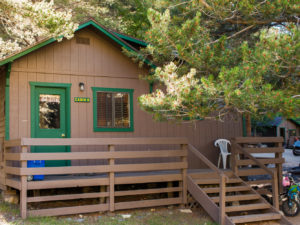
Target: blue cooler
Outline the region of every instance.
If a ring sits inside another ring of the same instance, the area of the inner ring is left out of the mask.
[[[45,160],[30,160],[28,161],[27,162],[27,167],[30,168],[36,168],[45,167]],[[44,175],[33,175],[33,180],[44,180]]]

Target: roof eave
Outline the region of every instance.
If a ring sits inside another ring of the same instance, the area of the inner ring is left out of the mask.
[[[138,54],[140,52],[128,43],[123,40],[123,39],[113,32],[110,31],[103,26],[99,24],[93,20],[86,21],[88,22],[83,23],[77,28],[75,32],[76,32],[86,27],[91,26],[92,26],[103,33],[121,46],[130,51],[134,51]],[[5,58],[1,61],[0,62],[0,66],[10,63],[17,59],[43,47],[56,41],[56,39],[54,38],[50,38],[45,40],[44,40],[21,51]],[[156,68],[156,67],[151,61],[147,59],[142,60],[152,68]]]

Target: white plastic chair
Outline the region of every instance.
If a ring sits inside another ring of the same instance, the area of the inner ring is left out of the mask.
[[[227,157],[228,156],[232,154],[228,152],[228,144],[231,145],[230,141],[225,139],[219,139],[215,141],[214,145],[217,147],[219,147],[220,151],[218,162],[218,167],[220,166],[221,156],[222,158],[223,164],[223,168],[226,169]]]

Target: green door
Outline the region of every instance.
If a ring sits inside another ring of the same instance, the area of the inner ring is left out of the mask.
[[[62,138],[66,137],[67,132],[66,117],[66,104],[66,89],[57,87],[34,87],[34,97],[31,99],[35,102],[32,102],[33,106],[32,108],[34,112],[32,114],[33,118],[31,120],[33,130],[32,138]],[[41,153],[48,152],[65,152],[69,151],[69,146],[38,146],[31,149],[32,152],[37,152]],[[45,164],[46,167],[57,166],[69,166],[69,160],[53,160],[51,161],[46,161]]]

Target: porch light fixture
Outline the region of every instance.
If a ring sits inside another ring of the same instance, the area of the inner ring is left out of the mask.
[[[80,91],[84,91],[85,89],[85,84],[82,82],[80,82],[79,85]]]

